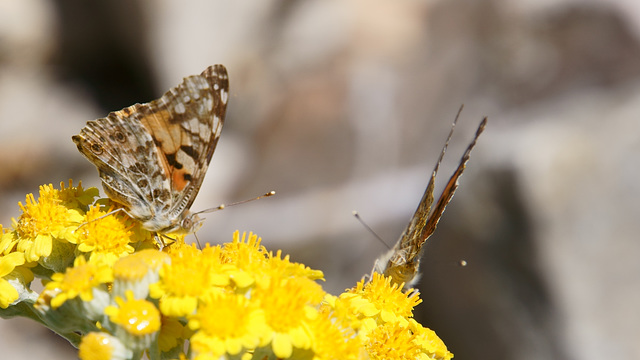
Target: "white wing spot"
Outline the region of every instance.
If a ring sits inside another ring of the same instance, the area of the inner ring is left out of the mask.
[[[198,118],[193,118],[189,120],[189,127],[192,129],[197,129],[199,126],[199,122]]]
[[[213,99],[211,98],[207,98],[206,101],[206,106],[208,111],[211,112],[213,108]]]
[[[199,127],[199,132],[198,134],[201,139],[203,139],[202,141],[204,142],[209,141],[207,140],[211,138],[212,128],[206,123],[200,122]]]
[[[220,125],[220,117],[216,115],[214,115],[213,128],[215,132],[214,132],[216,137],[219,137],[221,133],[222,127],[222,125]]]
[[[186,110],[185,105],[183,103],[179,103],[174,107],[174,111],[179,114],[184,114]]]
[[[185,95],[183,98],[183,102],[185,103],[189,103],[191,101],[191,97],[189,95]]]
[[[228,92],[224,91],[222,91],[221,94],[221,100],[223,104],[226,104],[228,99]]]
[[[217,84],[214,84],[214,90],[217,90],[215,91],[219,90],[220,86],[219,88],[219,84],[215,83]]]

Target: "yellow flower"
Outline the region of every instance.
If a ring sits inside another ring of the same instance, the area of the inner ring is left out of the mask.
[[[19,205],[23,212],[17,221],[13,224],[19,238],[17,250],[25,253],[25,258],[29,263],[51,254],[54,239],[61,241],[75,241],[74,231],[83,220],[82,209],[65,207],[61,198],[59,190],[55,190],[51,184],[40,187],[39,198],[37,203],[32,193],[27,195],[25,205],[20,202]]]
[[[134,252],[134,248],[130,245],[132,233],[122,215],[118,214],[113,214],[106,216],[107,212],[101,211],[99,206],[92,206],[86,214],[82,225],[78,230],[77,240],[72,242],[77,244],[77,249],[82,252],[90,253],[89,262],[104,262],[108,264],[112,264],[121,257],[130,254]]]
[[[240,354],[244,350],[252,350],[259,346],[267,345],[271,332],[265,321],[264,311],[258,307],[256,303],[244,296],[229,292],[212,294],[199,307],[197,313],[189,317],[189,328],[197,331],[190,339],[192,350],[196,355],[194,359],[207,358],[218,358],[225,354],[233,356]]]
[[[245,231],[240,238],[238,230],[233,235],[233,241],[224,245],[222,251],[222,261],[235,264],[238,271],[229,274],[231,278],[239,289],[252,285],[255,281],[267,283],[267,287],[272,273],[277,273],[279,276],[304,277],[314,280],[320,279],[324,280],[322,271],[311,269],[302,264],[290,262],[288,255],[283,258],[280,250],[274,255],[266,250],[264,246],[260,245],[262,239],[250,232],[248,238]]]
[[[10,232],[6,232],[2,229],[2,225],[0,223],[0,254],[6,255],[14,251],[16,245],[18,241],[16,231]]]
[[[168,250],[171,260],[171,264],[164,264],[160,270],[160,282],[150,285],[150,297],[160,299],[160,308],[163,315],[170,316],[185,316],[191,314],[196,310],[198,299],[206,294],[214,284],[214,278],[219,279],[219,275],[212,271],[212,263],[219,260],[207,256],[203,256],[202,252],[193,245],[189,246],[179,242],[170,245]],[[228,285],[228,276],[222,281],[221,285]]]
[[[11,283],[16,280],[16,275],[14,272],[17,266],[23,265],[25,262],[24,253],[15,252],[0,257],[0,308],[5,309],[15,301],[19,299],[20,295],[19,291]],[[30,282],[33,278],[32,273],[28,282]]]
[[[81,255],[75,259],[73,268],[68,268],[64,274],[60,273],[55,273],[52,277],[52,281],[46,284],[45,289],[59,292],[50,302],[52,308],[55,309],[62,305],[65,301],[75,298],[79,296],[82,301],[87,302],[93,300],[94,294],[94,290],[103,284],[108,283],[113,281],[113,274],[111,268],[105,264],[99,265],[100,264],[87,263],[85,258]]]
[[[366,338],[363,341],[368,354],[371,359],[387,359],[410,360],[417,359],[426,360],[430,359],[435,360],[449,360],[453,358],[453,354],[449,352],[440,338],[431,330],[423,327],[413,319],[410,319],[408,328],[398,323],[388,323],[378,326],[368,333]]]
[[[135,351],[140,351],[150,346],[161,327],[160,313],[153,303],[146,300],[136,299],[133,296],[133,292],[129,291],[126,294],[126,298],[116,297],[115,300],[118,306],[107,306],[104,311],[112,323],[116,325],[115,332],[115,336],[122,341],[126,347]]]
[[[131,359],[133,355],[132,351],[128,349],[115,337],[106,333],[100,332],[91,332],[83,337],[79,346],[79,358],[82,360],[120,360]]]
[[[231,243],[224,244],[222,256],[225,262],[231,262],[243,267],[249,267],[253,264],[260,263],[264,263],[267,252],[265,247],[261,245],[261,238],[251,232],[247,238],[247,235],[244,231],[241,238],[238,231],[233,232],[233,239]]]
[[[234,271],[229,273],[229,277],[235,284],[240,289],[246,288],[254,284],[257,276],[261,276],[266,263],[267,252],[265,246],[260,245],[261,239],[251,232],[247,238],[245,231],[240,239],[238,230],[233,233],[233,242],[224,244],[220,253],[221,261],[225,263],[235,264]]]
[[[412,317],[413,313],[413,308],[422,301],[419,297],[417,291],[409,290],[403,293],[401,288],[396,284],[392,284],[390,278],[386,278],[378,273],[374,273],[370,282],[365,284],[364,280],[360,281],[354,288],[342,294],[336,302],[336,307],[339,313],[349,313],[355,315],[355,317],[363,321],[361,325],[366,329],[389,322],[393,323],[398,322],[405,327],[408,323],[408,318]],[[344,307],[348,310],[341,310],[340,307]]]
[[[420,346],[422,354],[428,359],[447,360],[453,359],[453,354],[447,350],[447,348],[443,341],[438,337],[434,331],[424,327],[413,319],[409,319],[409,328],[414,335],[414,343]]]
[[[422,359],[421,347],[415,343],[415,337],[409,329],[397,323],[388,323],[377,327],[370,332],[367,339],[364,344],[369,356],[373,360],[409,360]]]
[[[353,359],[358,359],[363,358],[361,343],[360,338],[356,337],[353,330],[345,327],[325,313],[310,322],[310,328],[313,334],[312,350],[314,355],[312,360]]]
[[[159,349],[163,352],[167,352],[176,347],[183,344],[184,335],[185,329],[181,322],[178,319],[164,316],[162,316],[161,321],[162,321],[162,325],[158,339]]]
[[[170,257],[166,253],[153,249],[144,249],[125,257],[120,258],[113,266],[114,280],[112,292],[113,296],[124,296],[127,290],[133,291],[135,298],[146,298],[149,292],[149,285],[156,283],[159,279],[159,271],[163,264],[170,262]]]
[[[57,191],[50,185],[40,187],[38,202],[29,194],[11,233],[0,227],[0,313],[13,315],[25,310],[15,304],[30,306],[29,313],[37,315],[40,321],[78,346],[81,360],[124,359],[139,358],[146,352],[149,358],[187,358],[183,350],[185,343],[190,344],[187,353],[191,359],[305,358],[310,360],[351,359],[427,359],[450,360],[453,356],[433,331],[423,327],[413,319],[413,308],[422,301],[415,290],[405,292],[381,275],[375,273],[369,282],[362,281],[338,297],[326,294],[315,280],[324,280],[322,272],[292,261],[280,251],[269,253],[255,234],[234,232],[232,243],[200,249],[184,243],[184,236],[162,236],[163,251],[157,250],[153,235],[121,212],[107,215],[114,204],[108,198],[93,202],[98,190],[75,187],[70,183]],[[44,280],[45,288],[39,295],[29,288],[34,273]]]
[[[282,251],[278,249],[276,255],[270,254],[268,261],[271,271],[277,272],[285,276],[300,277],[304,277],[313,280],[324,280],[324,275],[322,271],[309,268],[303,264],[290,262],[290,258],[289,254],[282,258]]]
[[[265,313],[267,324],[274,332],[272,338],[272,348],[275,355],[280,358],[290,357],[294,348],[301,349],[310,349],[312,345],[312,336],[308,329],[310,321],[314,320],[319,314],[317,308],[325,293],[318,284],[306,278],[298,277],[281,277],[274,273],[268,286],[263,288],[259,286],[252,291],[252,299],[257,299]]]
[[[85,212],[88,208],[88,206],[94,202],[95,198],[99,196],[99,191],[97,188],[93,187],[87,189],[83,189],[81,180],[77,187],[73,187],[72,180],[69,180],[69,184],[67,188],[64,182],[60,182],[60,186],[59,197],[65,207],[81,209]]]

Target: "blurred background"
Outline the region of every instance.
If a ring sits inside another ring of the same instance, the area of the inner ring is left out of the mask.
[[[325,271],[325,288],[335,294],[351,286],[370,271],[376,258],[388,249],[350,215],[354,209],[391,246],[401,233],[419,202],[459,105],[466,104],[436,184],[438,192],[452,173],[483,115],[490,117],[487,129],[480,139],[456,195],[426,248],[420,286],[424,301],[415,314],[422,324],[436,331],[458,359],[640,359],[640,240],[640,163],[640,3],[633,0],[549,1],[517,0],[417,0],[413,1],[351,0],[176,1],[0,0],[0,223],[9,227],[27,193],[37,193],[38,185],[80,179],[87,186],[100,186],[96,169],[78,153],[70,138],[88,121],[135,103],[151,101],[189,75],[198,74],[210,64],[223,63],[230,72],[231,96],[225,128],[194,209],[199,210],[277,190],[277,196],[210,214],[198,235],[201,241],[219,243],[231,240],[233,230],[257,232],[269,250],[283,249],[294,260]],[[0,320],[0,343],[7,358],[75,359],[75,350],[51,332],[25,319]]]

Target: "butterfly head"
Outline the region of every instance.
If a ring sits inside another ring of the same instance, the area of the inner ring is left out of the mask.
[[[142,226],[148,230],[157,232],[163,234],[173,234],[182,235],[191,234],[197,232],[203,224],[203,219],[198,216],[197,213],[192,213],[187,211],[182,218],[174,223],[167,226],[159,226],[151,220],[146,222],[143,222]]]
[[[419,275],[418,271],[420,260],[419,254],[412,252],[408,249],[399,249],[397,246],[376,260],[373,271],[389,277],[397,284],[404,284],[404,288],[407,289],[416,284],[419,279]]]
[[[197,213],[187,212],[184,217],[178,225],[177,231],[182,233],[189,234],[197,232],[201,228],[203,224],[203,219],[199,217]]]

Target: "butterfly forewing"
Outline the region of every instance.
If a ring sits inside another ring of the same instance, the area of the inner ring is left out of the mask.
[[[190,208],[200,188],[221,132],[227,105],[229,81],[226,69],[221,64],[207,68],[202,74],[185,78],[182,83],[164,94],[161,98],[145,104],[136,104],[117,112],[110,113],[107,117],[91,121],[73,139],[81,153],[97,167],[106,193],[114,201],[122,205],[127,213],[141,222],[148,230],[162,233],[178,230],[193,230],[182,228],[182,220],[188,216]]]
[[[432,173],[426,190],[410,222],[393,248],[386,254],[376,261],[375,271],[391,277],[394,282],[409,287],[417,280],[420,259],[426,241],[433,233],[447,205],[451,200],[458,186],[459,179],[465,169],[472,150],[476,144],[478,138],[486,126],[487,118],[483,119],[478,128],[473,140],[468,146],[456,170],[447,183],[442,193],[438,198],[433,209],[435,179],[453,132],[458,118],[457,115],[451,130]]]

